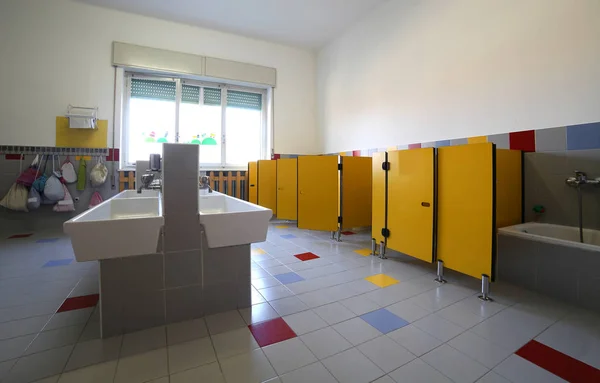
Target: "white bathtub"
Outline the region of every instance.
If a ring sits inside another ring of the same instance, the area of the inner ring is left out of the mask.
[[[584,243],[579,243],[579,229],[574,227],[537,223],[528,223],[498,229],[496,276],[497,280],[514,284],[575,305],[600,312],[600,277],[597,272],[600,268],[600,231],[585,229],[584,234]]]
[[[584,244],[579,242],[579,228],[559,225],[532,222],[498,229],[499,234],[505,234],[538,241],[560,245],[575,247],[588,250],[600,252],[600,230],[583,229]]]

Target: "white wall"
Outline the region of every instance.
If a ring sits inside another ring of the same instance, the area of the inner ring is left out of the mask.
[[[326,152],[333,152],[431,141],[600,121],[600,0],[391,0],[376,9],[319,53],[317,71],[319,128]]]
[[[23,145],[50,146],[55,144],[55,116],[64,114],[68,104],[99,107],[101,119],[108,119],[112,130],[114,86],[114,69],[111,65],[112,42],[117,41],[262,65],[277,68],[277,87],[275,91],[275,151],[279,153],[316,153],[321,149],[317,142],[315,88],[316,55],[309,51],[234,35],[91,6],[66,0],[1,0],[0,9],[0,145]]]

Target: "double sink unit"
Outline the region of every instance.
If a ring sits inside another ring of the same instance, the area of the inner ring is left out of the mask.
[[[265,242],[269,221],[272,216],[271,210],[219,193],[201,193],[198,188],[199,145],[163,144],[163,190],[125,191],[65,223],[64,230],[70,237],[77,262],[100,261],[100,312],[102,338],[110,336],[201,317],[205,315],[233,309],[249,307],[251,303],[250,264],[250,243]]]

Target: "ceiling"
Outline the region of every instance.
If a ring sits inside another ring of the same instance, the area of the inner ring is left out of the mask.
[[[86,3],[197,26],[229,32],[280,43],[314,49],[318,49],[334,38],[369,11],[387,0],[168,0],[76,0]]]

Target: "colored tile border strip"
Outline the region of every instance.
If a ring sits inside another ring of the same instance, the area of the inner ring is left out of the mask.
[[[556,375],[565,380],[573,383],[600,382],[600,370],[534,340],[532,340],[516,352],[517,355]]]

